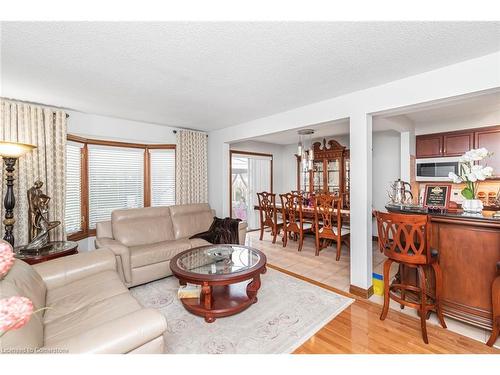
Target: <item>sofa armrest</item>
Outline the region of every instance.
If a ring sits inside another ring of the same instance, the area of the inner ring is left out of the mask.
[[[96,238],[95,244],[97,248],[106,248],[111,250],[120,261],[122,269],[122,273],[126,283],[130,284],[132,281],[131,267],[130,252],[129,248],[118,241],[111,238],[103,237],[101,238]]]
[[[35,270],[41,277],[49,289],[61,286],[97,273],[109,270],[116,271],[116,260],[113,253],[109,250],[105,249],[101,249],[59,258],[50,261],[37,264],[33,266]]]
[[[239,244],[241,245],[245,245],[246,234],[248,225],[246,221],[243,221],[239,222],[238,230],[239,232]]]
[[[56,342],[47,347],[43,347],[42,350],[50,353],[51,349],[66,350],[70,353],[93,353],[116,354],[127,353],[161,336],[165,332],[167,325],[164,317],[157,311],[153,309],[141,309],[130,314],[102,325],[78,335],[62,341]]]
[[[111,221],[104,221],[100,222],[96,222],[96,236],[97,238],[106,237],[113,238],[112,229],[112,225]]]

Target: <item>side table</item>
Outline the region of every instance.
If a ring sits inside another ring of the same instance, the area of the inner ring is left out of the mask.
[[[31,265],[70,255],[77,254],[78,243],[73,241],[53,241],[49,242],[45,248],[37,252],[29,251],[23,251],[23,246],[19,246],[14,248],[15,258],[22,260]]]

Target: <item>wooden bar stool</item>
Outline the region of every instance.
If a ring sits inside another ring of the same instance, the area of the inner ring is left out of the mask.
[[[303,196],[298,194],[288,193],[286,194],[280,194],[280,196],[282,207],[283,229],[284,232],[283,237],[283,246],[286,248],[289,234],[293,234],[298,237],[299,243],[298,251],[302,251],[305,233],[312,232],[313,226],[311,223],[304,221],[303,214]]]
[[[271,228],[271,234],[273,237],[272,243],[274,244],[281,228],[282,228],[284,222],[278,222],[277,212],[276,207],[276,194],[266,192],[262,192],[257,194],[259,203],[260,223],[260,240],[264,239],[263,238],[264,228],[267,227]]]
[[[487,344],[489,346],[493,346],[498,338],[500,330],[500,262],[498,262],[496,266],[497,268],[497,276],[494,281],[492,285],[492,294],[493,316],[492,332]]]
[[[397,301],[402,307],[406,306],[414,308],[419,311],[423,341],[428,344],[426,321],[429,311],[435,310],[442,327],[446,327],[440,303],[440,295],[442,283],[442,275],[438,260],[438,251],[430,248],[430,227],[428,215],[415,215],[384,213],[376,211],[375,215],[377,219],[379,248],[388,258],[384,264],[384,305],[380,319],[384,321],[388,312],[390,299]],[[418,286],[412,285],[405,282],[402,277],[391,284],[389,279],[391,265],[395,262],[410,268],[415,268],[418,273]],[[426,268],[432,268],[435,275],[435,290],[434,295],[429,294],[427,290],[428,281],[425,273]]]
[[[316,256],[318,256],[321,249],[326,248],[325,240],[335,240],[337,245],[336,262],[340,260],[342,243],[344,242],[349,246],[350,229],[342,226],[342,218],[341,214],[342,204],[342,198],[328,193],[320,193],[315,196],[314,213],[315,211]],[[323,244],[320,243],[323,238]]]

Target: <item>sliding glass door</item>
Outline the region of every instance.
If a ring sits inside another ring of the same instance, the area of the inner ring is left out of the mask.
[[[272,192],[272,155],[268,154],[262,154],[234,151],[230,151],[231,167],[231,187],[230,191],[231,217],[247,221],[249,230],[255,229],[259,228],[259,213],[253,207],[258,204],[257,192]]]

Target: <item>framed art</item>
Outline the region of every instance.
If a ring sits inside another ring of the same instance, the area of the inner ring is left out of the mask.
[[[447,209],[449,205],[452,186],[451,184],[440,184],[426,184],[424,191],[424,199],[423,203],[424,207],[429,207],[436,208]]]

